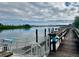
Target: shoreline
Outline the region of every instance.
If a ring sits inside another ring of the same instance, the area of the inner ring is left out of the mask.
[[[32,27],[29,25],[0,25],[0,30],[4,30],[15,29],[30,29]]]

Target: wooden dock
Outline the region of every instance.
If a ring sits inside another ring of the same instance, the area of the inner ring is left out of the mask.
[[[51,42],[51,38],[49,34],[53,34],[49,31],[48,38],[46,36],[46,28],[45,31],[45,41],[44,41],[40,43],[38,41],[38,30],[36,30],[36,43],[32,44],[28,46],[24,46],[24,47],[19,49],[15,49],[14,52],[16,55],[18,52],[19,55],[18,56],[22,55],[23,56],[28,56],[33,57],[31,56],[35,57],[35,56],[39,57],[37,56],[41,57],[45,56],[50,57],[79,57],[79,51],[78,53],[79,49],[78,46],[79,48],[79,39],[78,41],[79,36],[79,32],[74,29],[76,28],[72,28],[66,27],[68,28],[64,28],[62,32],[61,30],[60,33],[58,30],[59,34],[58,32],[59,37],[57,41],[52,43]],[[51,51],[51,45],[53,49]],[[64,39],[61,38],[65,37],[64,38]]]
[[[52,52],[47,56],[50,57],[79,57],[79,53],[78,50],[79,52],[78,46],[79,48],[79,41],[75,36],[73,31],[72,30],[71,28],[65,37],[65,39],[61,42],[60,46],[56,52]]]
[[[44,41],[40,43],[38,41],[38,30],[36,30],[36,43],[38,43],[41,47],[40,46],[39,49],[35,50],[37,49],[35,48],[38,48],[39,47],[36,47],[33,48],[31,45],[23,47],[24,48],[21,48],[14,50],[14,53],[18,54],[16,53],[18,53],[21,55],[26,56],[31,55],[29,56],[39,56],[40,53],[40,56],[48,56],[49,52],[51,52],[51,42],[50,44],[51,39],[49,35],[48,34],[49,38],[48,40],[46,37],[45,41]],[[63,37],[68,33],[69,29],[67,28],[63,28],[65,29],[57,34],[60,36],[60,37],[55,44],[55,46],[53,46],[53,50],[55,51],[56,49],[57,51],[61,43],[62,39],[62,37]],[[46,36],[46,28],[45,30],[45,38]],[[49,33],[52,33],[50,31],[49,29]],[[33,53],[36,53],[36,54],[33,55]],[[39,45],[34,45],[37,46]],[[38,50],[39,50],[40,51],[36,51]],[[33,44],[32,43],[32,45],[33,45]],[[54,49],[54,47],[55,47],[55,48]],[[21,52],[19,52],[19,51],[20,51]],[[36,52],[34,52],[34,51],[35,51]]]

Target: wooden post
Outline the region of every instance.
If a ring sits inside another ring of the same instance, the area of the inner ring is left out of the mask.
[[[51,36],[50,35],[49,40],[50,44],[49,42],[50,47],[49,45],[50,49],[50,54],[51,52]]]
[[[45,31],[45,37],[44,35],[45,39],[45,52],[46,50],[47,43],[46,38],[46,28]]]
[[[50,28],[48,28],[48,33],[50,33]]]
[[[51,52],[51,36],[49,36],[49,44],[50,54]],[[50,33],[50,28],[48,28],[48,33]]]
[[[61,33],[61,36],[64,34],[62,33]],[[62,41],[62,37],[61,37],[61,41]]]
[[[38,42],[38,30],[36,28],[36,42]]]
[[[53,42],[53,51],[56,52],[56,42]]]
[[[46,28],[45,30],[45,38],[46,36]]]

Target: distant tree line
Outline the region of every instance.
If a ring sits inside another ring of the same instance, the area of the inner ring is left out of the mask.
[[[76,16],[73,24],[76,28],[79,28],[79,16]]]
[[[0,24],[0,30],[9,29],[28,29],[32,27],[28,24],[20,25],[3,25],[1,22]]]

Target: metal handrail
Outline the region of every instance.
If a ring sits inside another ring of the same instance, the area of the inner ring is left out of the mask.
[[[30,56],[38,56],[41,57],[41,56],[45,56],[45,54],[46,52],[43,53],[42,51],[43,49],[42,46],[39,43],[36,42],[36,43],[33,43],[31,44],[31,48],[29,50],[25,51],[26,52],[30,51],[30,54],[26,54]],[[33,49],[35,49],[33,53]],[[24,53],[22,55],[24,55]],[[36,48],[36,49],[35,48]],[[34,53],[35,53],[35,54]]]

